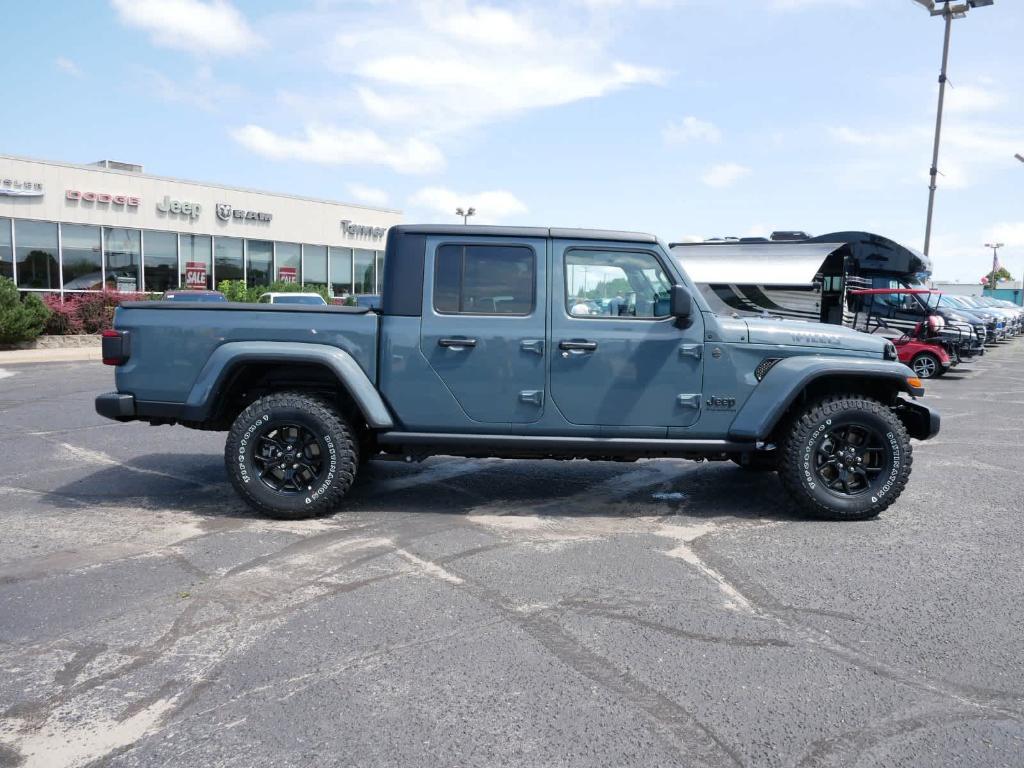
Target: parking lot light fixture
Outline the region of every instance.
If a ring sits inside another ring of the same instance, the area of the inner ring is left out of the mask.
[[[995,242],[991,243],[986,243],[984,247],[992,249],[993,255],[992,269],[990,274],[989,285],[990,289],[994,290],[998,287],[997,272],[999,271],[1000,267],[998,259],[998,250],[1004,246],[1004,243]]]
[[[455,211],[456,215],[463,217],[463,224],[468,224],[468,218],[474,216],[476,213],[475,207],[471,207],[464,209],[461,207],[457,207]]]
[[[1015,158],[1022,163],[1024,163],[1024,156],[1020,153],[1015,153]]]
[[[926,228],[923,251],[925,255],[929,255],[935,196],[937,185],[938,165],[942,120],[947,73],[952,19],[965,17],[970,9],[991,6],[995,0],[964,0],[955,3],[954,0],[913,0],[925,8],[933,16],[942,16],[945,23],[945,29],[941,69],[939,79],[939,92],[932,161],[929,171],[929,196],[926,221]]]

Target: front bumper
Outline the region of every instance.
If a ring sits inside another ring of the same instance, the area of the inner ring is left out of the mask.
[[[135,400],[133,395],[114,392],[102,394],[96,397],[95,404],[96,412],[102,416],[119,421],[129,421],[134,419],[136,414],[135,407]]]
[[[941,421],[939,413],[927,406],[917,402],[911,402],[898,397],[894,410],[912,438],[920,440],[927,440],[937,435],[940,431]]]

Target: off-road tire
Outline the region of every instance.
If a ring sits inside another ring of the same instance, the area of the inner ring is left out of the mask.
[[[780,445],[779,477],[786,490],[801,510],[815,517],[834,520],[861,520],[875,517],[895,502],[906,486],[912,469],[912,449],[907,431],[896,415],[886,406],[871,398],[854,394],[828,396],[808,405],[791,421]],[[878,480],[879,485],[856,495],[845,495],[827,490],[811,464],[819,448],[831,430],[850,424],[861,424],[878,431],[884,446],[883,467]]]
[[[277,519],[297,520],[319,516],[332,511],[349,490],[354,480],[359,461],[358,440],[352,427],[331,403],[313,395],[297,392],[282,392],[268,395],[252,403],[233,422],[225,445],[225,465],[232,484],[237,492],[249,505],[262,514]],[[296,425],[308,431],[318,444],[321,472],[307,491],[277,491],[261,479],[259,467],[254,457],[259,437],[275,426]]]
[[[910,366],[917,376],[922,379],[937,378],[945,373],[941,360],[937,355],[929,352],[920,352],[911,359]],[[919,371],[916,363],[922,359],[930,359],[933,364],[930,374],[926,371]]]

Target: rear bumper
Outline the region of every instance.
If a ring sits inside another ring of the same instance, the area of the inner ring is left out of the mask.
[[[134,395],[113,392],[99,395],[95,401],[95,408],[97,413],[102,416],[119,421],[129,421],[134,419],[136,415]]]
[[[920,440],[927,440],[937,435],[940,430],[941,420],[938,412],[921,403],[907,401],[899,398],[894,410],[912,438]]]

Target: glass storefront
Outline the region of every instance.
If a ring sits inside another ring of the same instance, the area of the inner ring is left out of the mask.
[[[140,291],[139,280],[142,256],[141,245],[141,234],[140,230],[112,227],[104,227],[104,255],[106,267],[105,272],[105,284],[108,289],[124,292]]]
[[[243,239],[217,236],[215,240],[215,279],[218,283],[224,280],[242,280],[244,276],[243,265]]]
[[[11,237],[12,233],[11,229],[12,225],[11,219],[0,217],[0,277],[4,277],[13,279],[13,251]]]
[[[328,285],[335,296],[379,293],[384,260],[382,251],[182,233],[15,219],[0,217],[0,277],[13,278],[20,290],[53,291],[83,291],[100,290],[161,292],[188,286],[187,273],[205,278],[205,288],[212,289],[222,280],[245,280],[249,286],[265,285],[293,274],[296,282],[306,285]]]
[[[275,253],[276,271],[275,280],[286,282],[301,282],[301,246],[296,243],[289,243],[277,242],[275,246]]]
[[[246,240],[247,251],[246,282],[248,286],[269,285],[272,271],[273,259],[273,243],[269,241],[253,240]]]
[[[61,288],[58,254],[58,230],[57,223],[23,220],[15,220],[14,232],[17,284],[21,288],[57,290]]]
[[[327,285],[328,281],[327,254],[327,246],[304,245],[303,250],[303,264],[301,277],[304,284],[315,285]]]
[[[95,226],[64,224],[61,229],[63,286],[65,290],[97,290],[103,287],[103,261],[102,257],[100,228]]]
[[[159,231],[146,230],[143,234],[143,250],[145,257],[144,282],[144,291],[161,292],[178,287],[178,268],[177,237],[174,233]]]
[[[359,249],[353,249],[354,257],[354,285],[353,294],[372,294],[376,292],[375,261],[375,252],[371,250]]]
[[[329,251],[330,257],[330,284],[333,295],[342,296],[352,293],[352,250],[348,248],[337,248],[331,247]]]
[[[211,237],[206,235],[179,234],[179,260],[180,286],[184,287],[189,286],[188,275],[190,271],[192,275],[201,274],[205,269],[205,289],[212,289],[214,279],[211,267]],[[202,287],[197,284],[191,287]]]

